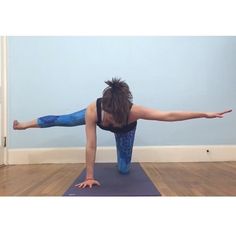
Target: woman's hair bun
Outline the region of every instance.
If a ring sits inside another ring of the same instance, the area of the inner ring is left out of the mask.
[[[123,83],[125,83],[119,78],[112,78],[112,80],[105,81],[106,84],[111,88],[113,89],[111,90],[121,89],[123,87]]]

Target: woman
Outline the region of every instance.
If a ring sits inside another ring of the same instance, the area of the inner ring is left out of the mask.
[[[136,127],[139,119],[163,121],[179,121],[198,118],[223,118],[223,114],[233,111],[229,110],[223,112],[215,113],[183,112],[165,112],[154,109],[146,108],[132,103],[132,95],[127,84],[120,79],[114,78],[110,81],[105,82],[108,86],[103,92],[103,96],[92,103],[85,109],[68,115],[52,116],[45,116],[29,122],[19,122],[15,120],[12,127],[16,130],[21,130],[29,128],[43,128],[57,126],[69,126],[86,125],[86,179],[81,183],[75,186],[80,188],[91,187],[94,185],[101,185],[94,177],[94,167],[97,143],[96,140],[96,126],[98,126],[102,129],[110,131],[114,133],[116,141],[117,155],[118,169],[120,173],[125,174],[129,172]]]

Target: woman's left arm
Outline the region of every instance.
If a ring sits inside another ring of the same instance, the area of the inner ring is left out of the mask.
[[[190,119],[203,118],[223,118],[226,113],[232,112],[232,110],[228,110],[221,112],[196,112],[176,111],[170,111],[166,112],[148,108],[137,105],[133,105],[132,110],[132,115],[136,120],[140,119],[151,120],[166,121],[170,122],[175,121],[181,121]]]

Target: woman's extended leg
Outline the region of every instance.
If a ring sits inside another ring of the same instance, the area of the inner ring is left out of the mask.
[[[73,126],[84,125],[85,123],[85,117],[86,109],[83,109],[83,110],[69,114],[65,115],[54,115],[44,116],[34,120],[27,122],[19,122],[16,120],[14,121],[13,126],[14,129],[19,130],[30,128],[45,128],[57,126],[71,127]]]
[[[127,174],[129,172],[130,168],[131,159],[132,155],[133,146],[135,135],[136,128],[134,128],[134,129],[126,133],[116,133],[115,135],[117,152],[117,156],[118,168],[119,172],[123,174]]]

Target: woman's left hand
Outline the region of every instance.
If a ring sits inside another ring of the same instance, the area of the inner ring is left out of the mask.
[[[205,119],[206,118],[223,118],[224,116],[224,114],[232,112],[232,108],[231,110],[227,110],[223,112],[213,113],[206,113]]]

